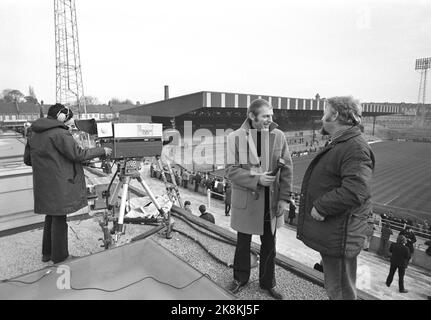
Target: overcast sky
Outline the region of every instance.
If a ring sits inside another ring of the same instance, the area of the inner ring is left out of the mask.
[[[415,58],[431,56],[431,0],[322,1],[228,0],[207,1],[203,0],[160,0],[154,1],[132,0],[76,0],[83,80],[85,94],[95,96],[103,103],[114,97],[149,103],[163,98],[163,85],[170,85],[170,97],[206,90],[311,98],[318,92],[322,97],[350,94],[366,102],[417,102],[419,75],[414,69]],[[50,104],[55,101],[55,58],[53,0],[0,0],[0,90],[7,88],[18,89],[27,94],[29,85],[34,87],[37,97]]]

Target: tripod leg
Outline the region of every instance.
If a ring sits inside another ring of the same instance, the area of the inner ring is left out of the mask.
[[[157,209],[164,219],[166,219],[166,214],[157,200],[154,194],[148,185],[142,177],[137,177],[138,182],[139,182],[144,189],[146,193],[150,198]],[[169,210],[167,213],[167,227],[166,236],[169,240],[172,236],[171,235],[171,214]]]
[[[123,184],[123,180],[122,182],[120,178],[118,182],[116,185],[112,194],[109,199],[109,206],[113,206],[113,205],[118,198],[118,194]]]
[[[130,177],[126,177],[124,182],[123,187],[121,201],[119,214],[118,221],[118,232],[120,233],[124,233],[124,224],[123,226],[124,220],[125,210],[126,206],[128,189],[130,181]]]
[[[161,171],[162,176],[169,199],[173,202],[171,203],[175,203],[176,199],[174,197],[172,193],[172,188],[167,180],[166,175],[164,170],[162,161],[159,155],[156,158],[159,168]],[[172,180],[173,182],[174,178],[170,172]]]
[[[175,176],[173,172],[172,168],[169,161],[167,160],[166,159],[167,166],[170,174],[172,178],[172,180],[174,187],[176,198],[177,201],[179,206],[180,207],[182,208],[183,207],[182,202],[180,197],[178,185],[176,183]]]
[[[162,175],[163,180],[165,184],[166,186],[168,182],[166,176],[163,166],[162,162],[160,158],[161,157],[157,157],[156,159],[160,170]]]

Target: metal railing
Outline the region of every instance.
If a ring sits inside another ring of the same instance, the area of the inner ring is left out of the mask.
[[[226,195],[224,194],[222,194],[215,192],[208,188],[207,191],[207,202],[209,210],[211,207],[211,197],[212,199],[211,195],[215,195],[221,197],[223,200],[220,199],[219,201],[224,201],[226,197]],[[216,198],[215,200],[217,200]]]

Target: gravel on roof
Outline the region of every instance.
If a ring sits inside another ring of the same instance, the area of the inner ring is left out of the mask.
[[[41,262],[41,251],[42,229],[38,229],[0,238],[0,250],[1,254],[0,265],[0,279],[10,278],[41,269],[52,264]],[[210,278],[220,286],[226,288],[231,284],[233,277],[233,269],[216,261],[202,248],[194,241],[179,233],[174,231],[172,239],[166,239],[162,234],[154,234],[151,238],[165,248],[203,273],[208,274]],[[69,251],[72,256],[83,256],[102,251],[101,242],[97,240],[103,235],[97,221],[88,220],[69,222]],[[276,265],[275,274],[276,272],[277,289],[284,294],[286,299],[293,300],[326,300],[327,296],[323,288],[308,281]],[[179,219],[175,219],[174,228],[183,232],[196,239],[221,260],[231,264],[234,256],[235,246],[217,241],[193,229]],[[252,300],[273,299],[259,288],[258,275],[258,267],[254,267],[251,272],[250,282],[237,295],[238,299]],[[152,228],[152,226],[138,225],[127,225],[124,242]],[[207,233],[217,236],[201,228],[195,227]]]

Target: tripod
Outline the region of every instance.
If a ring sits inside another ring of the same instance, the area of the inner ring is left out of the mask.
[[[160,156],[156,156],[156,160],[163,180],[166,188],[169,199],[171,200],[173,204],[178,203],[179,207],[183,207],[178,186],[176,182],[176,178],[169,161],[166,158],[166,165],[168,170],[166,171],[164,168],[163,163]],[[168,182],[166,175],[168,173],[171,179],[171,182]]]
[[[136,179],[140,184],[155,206],[159,213],[166,228],[165,234],[167,239],[172,238],[171,231],[171,211],[165,212],[157,200],[154,194],[139,172],[140,168],[139,162],[132,159],[125,159],[117,161],[117,170],[112,178],[107,190],[102,193],[103,196],[106,200],[106,205],[107,209],[104,214],[103,219],[99,222],[104,234],[103,242],[102,246],[107,249],[113,245],[117,244],[121,236],[125,234],[124,220],[128,193],[131,180]],[[115,205],[117,201],[121,189],[121,199],[117,217],[115,214]],[[112,193],[109,192],[117,175],[119,179]],[[111,220],[114,224],[114,228],[109,230],[108,225]],[[109,211],[114,212],[110,217]]]

